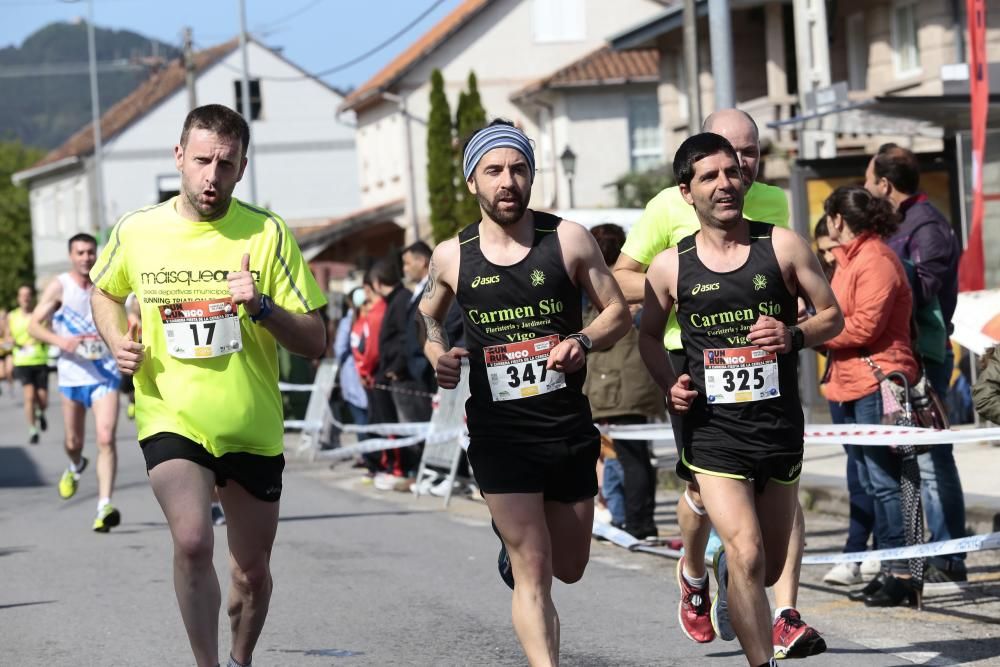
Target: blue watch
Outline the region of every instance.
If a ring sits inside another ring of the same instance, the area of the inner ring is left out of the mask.
[[[249,315],[253,323],[258,323],[268,317],[272,314],[274,305],[272,300],[267,294],[260,294],[260,306],[257,315]]]

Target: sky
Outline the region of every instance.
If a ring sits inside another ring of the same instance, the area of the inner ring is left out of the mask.
[[[248,31],[267,46],[282,48],[284,56],[308,72],[315,73],[334,68],[354,59],[387,40],[429,10],[428,15],[383,49],[359,63],[323,77],[327,83],[343,89],[361,85],[462,1],[455,0],[245,0]],[[127,29],[180,47],[183,27],[191,27],[196,48],[205,48],[228,40],[239,33],[239,0],[92,0],[95,26],[120,30]],[[87,0],[0,0],[0,47],[19,46],[29,35],[48,24],[88,16]]]

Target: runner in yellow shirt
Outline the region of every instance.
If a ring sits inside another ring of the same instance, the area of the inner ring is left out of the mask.
[[[717,636],[728,641],[737,637],[729,619],[724,585],[709,609],[708,577],[704,563],[711,526],[696,485],[685,466],[678,462],[677,473],[689,483],[676,509],[686,555],[678,562],[677,578],[681,591],[679,615],[684,635],[697,642],[710,642]],[[662,251],[677,245],[680,240],[700,229],[695,209],[682,198],[679,188],[675,186],[662,191],[651,200],[639,220],[631,229],[613,272],[629,303],[642,303],[645,295],[645,272],[652,259]],[[710,114],[703,123],[703,130],[721,135],[736,149],[744,181],[749,187],[744,196],[743,216],[748,220],[766,222],[788,228],[789,210],[786,194],[780,188],[756,182],[760,159],[759,132],[753,118],[739,109],[723,109]],[[827,647],[818,632],[803,622],[796,608],[804,538],[804,518],[798,505],[784,568],[774,588],[776,606],[773,628],[774,654],[778,659],[804,657],[823,652]],[[664,343],[675,371],[679,374],[683,372],[685,361],[677,315],[671,311],[664,336]],[[681,415],[671,415],[679,462],[682,425]]]
[[[231,197],[247,163],[249,128],[240,115],[221,105],[206,105],[189,112],[174,153],[181,180],[181,193],[172,200],[125,215],[118,223],[91,274],[96,287],[92,305],[97,325],[123,373],[135,375],[137,432],[153,490],[170,527],[174,545],[174,581],[181,613],[198,666],[218,665],[219,583],[212,565],[214,539],[209,510],[213,487],[217,484],[228,522],[232,575],[228,605],[233,633],[228,665],[248,666],[265,620],[272,588],[269,559],[276,532],[283,471],[283,413],[278,387],[277,343],[302,356],[318,357],[326,350],[325,328],[318,311],[326,302],[285,223],[277,215]],[[139,299],[143,334],[142,343],[135,342],[135,327],[127,324],[124,302],[130,291]]]
[[[30,336],[28,329],[32,312],[35,306],[35,288],[29,284],[24,284],[18,287],[17,298],[18,307],[9,313],[8,320],[10,339],[14,345],[12,353],[14,368],[14,376],[22,383],[23,391],[24,414],[29,431],[29,444],[39,443],[39,430],[43,431],[47,429],[48,381],[49,365],[48,345]]]

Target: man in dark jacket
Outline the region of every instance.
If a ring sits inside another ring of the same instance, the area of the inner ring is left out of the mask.
[[[916,273],[913,283],[915,312],[937,300],[949,336],[953,330],[951,320],[956,307],[958,290],[958,265],[962,247],[950,224],[919,189],[919,162],[911,151],[892,143],[883,145],[869,163],[866,172],[865,186],[872,194],[888,199],[902,216],[902,223],[888,242],[902,261],[912,263]],[[922,483],[922,493],[932,541],[965,537],[965,509],[963,492],[951,444],[932,446],[931,451],[919,457]],[[955,358],[946,338],[943,349],[927,349],[919,339],[914,348],[921,348],[919,356],[931,386],[942,399],[947,395]],[[939,587],[943,589],[963,584],[967,581],[964,553],[950,556],[933,558],[925,579],[928,593]]]

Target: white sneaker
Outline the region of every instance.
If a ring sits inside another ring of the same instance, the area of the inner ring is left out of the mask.
[[[610,525],[612,521],[612,516],[610,511],[605,507],[596,507],[594,515],[594,520],[602,524]]]
[[[873,559],[869,559],[863,561],[860,567],[860,573],[865,579],[873,577],[879,573],[881,568],[881,561]]]
[[[448,479],[444,478],[430,489],[430,494],[436,497],[444,497],[447,495],[448,487]],[[462,482],[456,480],[452,482],[451,492],[453,496],[458,495],[463,495],[466,491]]]
[[[380,472],[375,475],[374,482],[374,487],[379,490],[386,491],[393,489],[397,480],[397,478],[390,474]]]
[[[823,581],[827,584],[849,586],[862,582],[859,565],[850,561],[846,563],[838,563],[823,577]]]
[[[432,477],[427,477],[412,486],[411,491],[416,495],[425,495],[430,494],[433,487],[437,481],[437,477],[436,475]]]

